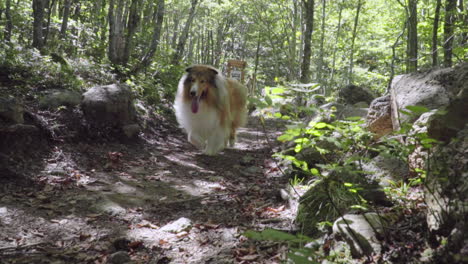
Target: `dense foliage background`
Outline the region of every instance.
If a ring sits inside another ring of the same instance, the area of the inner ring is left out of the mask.
[[[448,66],[466,59],[468,36],[468,17],[466,4],[461,0],[414,0],[372,1],[358,0],[348,1],[304,0],[264,1],[160,0],[156,1],[134,0],[39,0],[29,1],[1,0],[0,7],[1,64],[19,64],[34,47],[43,56],[50,56],[51,60],[47,65],[61,63],[61,59],[88,67],[99,65],[98,69],[112,68],[119,78],[126,80],[136,80],[141,92],[156,99],[163,93],[172,94],[181,66],[197,63],[211,64],[223,68],[228,58],[248,61],[248,80],[250,85],[271,85],[281,82],[317,82],[330,94],[341,86],[351,83],[368,86],[382,93],[392,75],[441,65]],[[81,68],[74,66],[70,69],[75,72]]]

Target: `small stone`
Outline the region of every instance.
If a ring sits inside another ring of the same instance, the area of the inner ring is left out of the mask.
[[[129,263],[131,259],[127,252],[123,251],[119,251],[110,255],[109,262],[109,263],[116,264],[122,264]]]
[[[179,233],[183,231],[185,231],[191,228],[192,226],[192,222],[190,219],[183,217],[173,222],[162,227],[161,228],[160,230],[163,231],[173,233]]]
[[[123,126],[122,129],[124,133],[128,138],[132,138],[137,136],[139,134],[140,130],[140,126],[137,124],[131,124],[129,125]]]

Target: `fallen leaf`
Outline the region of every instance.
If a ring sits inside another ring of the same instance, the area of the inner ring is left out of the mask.
[[[143,247],[143,242],[141,241],[132,241],[134,242],[130,242],[128,245],[128,247],[132,249],[136,249],[142,247]]]
[[[159,229],[159,226],[153,224],[148,222],[149,223],[137,224],[137,227],[142,228],[148,228],[155,229]]]
[[[158,244],[162,246],[163,245],[169,244],[167,243],[169,242],[163,239],[160,239],[158,243]]]
[[[241,260],[246,261],[253,261],[255,260],[260,256],[257,254],[253,255],[246,255],[238,258]]]

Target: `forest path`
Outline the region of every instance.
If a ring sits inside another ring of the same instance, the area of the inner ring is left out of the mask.
[[[137,143],[128,144],[112,143],[100,144],[92,143],[60,144],[55,146],[37,169],[38,173],[35,186],[4,185],[0,197],[0,257],[3,263],[123,263],[130,257],[134,263],[277,263],[285,250],[280,244],[268,244],[260,250],[242,236],[243,231],[268,227],[289,230],[292,224],[291,213],[285,201],[281,200],[279,190],[286,186],[287,181],[271,158],[272,144],[283,126],[273,121],[267,121],[265,128],[257,118],[251,118],[247,127],[240,130],[235,148],[225,150],[216,156],[205,156],[187,142],[184,134],[172,124],[164,124]]]

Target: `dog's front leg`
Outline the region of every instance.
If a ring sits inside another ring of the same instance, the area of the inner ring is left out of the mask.
[[[201,137],[193,133],[189,133],[188,136],[188,141],[193,145],[199,149],[205,149],[205,143],[201,138]]]
[[[206,155],[213,155],[217,154],[220,150],[222,150],[225,145],[226,132],[221,129],[216,129],[207,141],[207,144],[205,149],[204,152]]]

